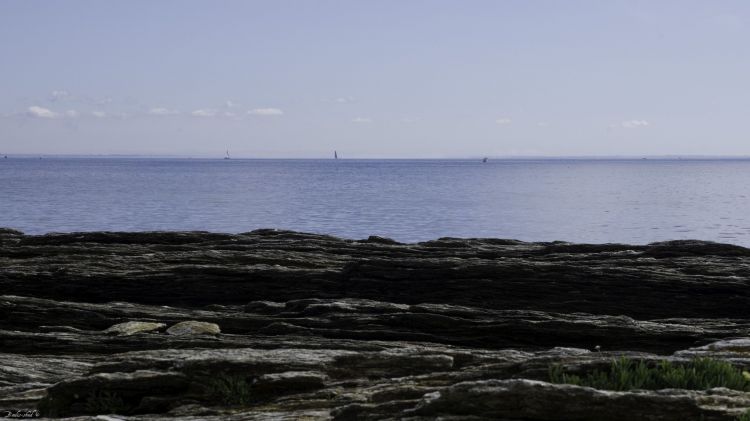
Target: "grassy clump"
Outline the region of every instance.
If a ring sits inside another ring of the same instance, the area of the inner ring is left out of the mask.
[[[128,409],[127,406],[123,400],[116,392],[104,391],[92,391],[87,397],[84,406],[84,410],[89,414],[108,414],[123,413]]]
[[[247,405],[252,401],[251,396],[251,384],[245,376],[235,375],[222,375],[213,378],[207,382],[207,388],[210,399],[218,403],[229,405]]]
[[[551,383],[564,383],[591,387],[599,389],[621,391],[639,389],[654,390],[672,388],[695,390],[704,390],[716,387],[723,387],[743,391],[750,391],[750,373],[738,369],[728,362],[707,358],[698,358],[683,364],[674,364],[668,361],[663,361],[650,366],[644,361],[636,361],[624,357],[612,361],[609,370],[596,370],[584,376],[580,376],[566,373],[563,367],[559,365],[550,366],[549,376]]]

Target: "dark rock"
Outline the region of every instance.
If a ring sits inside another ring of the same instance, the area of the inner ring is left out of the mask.
[[[251,313],[264,314],[275,314],[279,313],[285,309],[285,304],[269,301],[254,301],[247,304],[244,308],[245,312]]]
[[[236,235],[198,232],[80,233],[28,236],[13,230],[0,231],[0,408],[40,408],[48,415],[90,420],[96,414],[124,420],[293,420],[300,419],[523,420],[676,419],[734,420],[750,407],[746,393],[721,389],[612,392],[547,382],[552,364],[581,375],[609,367],[613,358],[625,356],[656,364],[663,360],[679,364],[696,357],[724,359],[739,369],[750,369],[750,318],[744,317],[750,301],[750,251],[742,247],[697,241],[677,241],[634,246],[618,244],[525,243],[517,240],[444,238],[417,244],[403,244],[376,236],[360,241],[279,230],[260,230]]]
[[[253,381],[252,390],[254,394],[277,396],[285,394],[289,394],[302,392],[324,388],[325,384],[329,377],[323,373],[314,371],[292,371],[287,372],[265,374],[258,377]]]
[[[696,391],[672,390],[641,392],[614,392],[570,385],[558,385],[523,379],[510,380],[496,380],[459,383],[448,388],[427,395],[417,408],[404,413],[432,418],[451,416],[473,416],[485,419],[566,420],[597,421],[602,420],[622,421],[641,420],[732,420],[734,416],[741,414],[750,403],[750,398],[744,393],[724,390],[700,392]],[[726,408],[736,408],[728,412]]]
[[[47,416],[54,417],[103,413],[120,413],[125,414],[150,412],[154,404],[149,402],[147,398],[162,396],[176,397],[186,392],[189,384],[187,379],[182,374],[147,371],[137,371],[132,373],[100,373],[58,383],[47,390],[47,395],[40,404],[41,411]]]
[[[327,236],[279,231],[256,231],[239,235],[203,233],[83,233],[30,236],[14,234],[19,240],[0,245],[0,289],[6,294],[88,302],[123,301],[133,303],[180,306],[241,305],[254,301],[284,302],[312,298],[356,298],[402,304],[438,303],[499,310],[528,309],[560,313],[583,312],[591,314],[626,315],[639,320],[678,317],[707,318],[731,318],[739,316],[749,303],[750,251],[742,247],[695,241],[657,243],[646,246],[610,245],[575,245],[564,243],[528,243],[506,240],[474,239],[444,239],[418,244],[387,244],[342,240]]]
[[[377,236],[369,236],[366,240],[362,240],[361,242],[368,243],[374,243],[390,245],[397,245],[402,244],[390,238],[383,237]]]

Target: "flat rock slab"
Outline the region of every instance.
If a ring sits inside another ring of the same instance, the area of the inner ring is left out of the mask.
[[[477,416],[483,419],[570,420],[591,421],[609,420],[616,421],[649,420],[732,420],[744,413],[750,402],[750,398],[746,393],[729,391],[695,391],[673,390],[633,392],[614,392],[570,385],[560,385],[521,379],[459,383],[443,390],[426,395],[414,410],[406,410],[404,414],[434,417],[457,416]]]
[[[354,298],[399,304],[435,303],[501,310],[518,309],[565,313],[624,315],[640,320],[682,317],[697,318],[741,318],[750,304],[750,250],[739,246],[689,240],[673,241],[642,245],[610,244],[528,243],[514,240],[445,238],[414,244],[384,243],[380,241],[355,241],[320,235],[272,230],[260,230],[236,235],[199,232],[78,233],[32,236],[10,231],[0,231],[0,289],[4,294],[86,302],[121,302],[176,306],[241,305],[263,301],[284,302],[313,298]]]

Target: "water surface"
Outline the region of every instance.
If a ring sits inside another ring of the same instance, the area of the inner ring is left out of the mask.
[[[490,160],[486,165],[476,160],[236,160],[144,159],[12,159],[0,160],[0,225],[32,233],[107,230],[198,230],[240,232],[269,227],[331,234],[356,239],[378,234],[411,243],[445,236],[512,238],[531,241],[615,242],[640,243],[674,239],[696,238],[750,246],[750,160]]]

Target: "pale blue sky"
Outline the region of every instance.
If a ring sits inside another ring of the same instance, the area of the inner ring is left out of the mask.
[[[335,148],[345,157],[453,157],[527,155],[750,155],[747,120],[750,115],[750,3],[743,1],[408,1],[61,1],[1,0],[0,15],[0,153],[67,154],[156,154],[216,156],[228,148],[238,157],[328,157]]]

